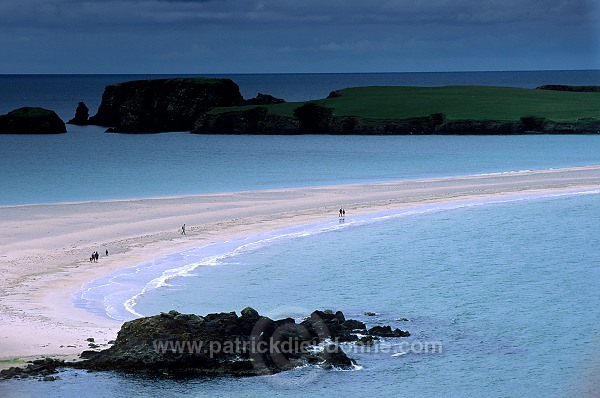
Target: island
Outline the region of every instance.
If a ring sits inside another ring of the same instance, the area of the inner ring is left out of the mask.
[[[344,134],[379,135],[408,134],[412,135],[439,134],[600,134],[600,90],[595,86],[544,85],[535,89],[485,86],[453,86],[431,87],[381,86],[347,88],[331,92],[327,98],[301,102],[290,102],[265,94],[259,94],[254,99],[243,99],[237,84],[229,79],[203,78],[199,77],[132,81],[106,86],[97,114],[89,118],[88,123],[108,127],[108,132],[145,133],[187,131],[198,134]]]
[[[567,90],[560,86],[555,90],[544,88],[533,89],[502,87],[480,86],[409,87],[399,86],[378,86],[349,88],[332,92],[327,98],[307,102],[276,104],[265,106],[218,107],[212,110],[198,120],[193,133],[205,134],[214,133],[247,134],[358,134],[367,135],[416,134],[478,134],[600,134],[600,92],[590,90],[584,91]]]
[[[24,107],[12,111],[5,115],[0,115],[0,134],[61,134],[67,132],[65,123],[60,118],[54,111],[38,107]]]

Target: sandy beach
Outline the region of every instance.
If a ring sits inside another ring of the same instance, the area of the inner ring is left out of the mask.
[[[115,338],[121,323],[93,315],[71,305],[71,295],[85,283],[117,270],[152,260],[166,254],[234,237],[335,218],[341,205],[346,209],[347,217],[380,210],[406,208],[422,204],[536,193],[554,193],[600,189],[600,166],[580,167],[471,176],[400,181],[380,183],[196,195],[192,196],[0,207],[0,271],[3,277],[0,286],[0,367],[11,366],[37,356],[73,356],[88,348],[87,338],[92,337],[102,347]],[[100,254],[99,262],[90,262],[89,257],[95,250]],[[187,234],[182,236],[180,229],[185,222]]]

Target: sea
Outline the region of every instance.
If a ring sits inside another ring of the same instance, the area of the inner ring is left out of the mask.
[[[88,283],[72,296],[72,304],[102,317],[125,320],[172,310],[200,314],[241,310],[248,305],[273,318],[291,317],[300,320],[316,309],[340,311],[369,325],[386,324],[411,332],[409,338],[385,338],[369,349],[347,343],[343,348],[358,364],[353,370],[325,370],[309,366],[270,376],[246,378],[218,377],[179,380],[150,378],[110,372],[63,371],[58,381],[16,380],[0,382],[1,397],[164,397],[297,397],[301,396],[356,397],[595,397],[600,396],[600,307],[600,190],[576,190],[559,194],[528,194],[489,200],[472,200],[361,215],[348,214],[342,223],[335,215],[321,222],[272,231],[173,253]],[[166,196],[484,174],[600,164],[600,135],[468,136],[353,136],[303,135],[294,136],[194,135],[183,132],[143,135],[111,134],[96,126],[68,126],[68,134],[52,136],[0,135],[0,206]],[[600,85],[600,70],[587,71],[230,75],[246,98],[265,92],[293,102],[324,97],[332,90],[355,86],[386,85],[436,86],[462,84],[533,87],[545,84]],[[172,77],[168,75],[0,75],[0,115],[22,106],[40,106],[55,110],[64,121],[72,117],[78,102],[83,100],[94,114],[106,84],[138,79]]]

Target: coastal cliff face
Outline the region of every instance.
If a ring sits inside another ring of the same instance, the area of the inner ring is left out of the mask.
[[[333,116],[333,109],[310,103],[295,109],[293,117],[272,114],[265,108],[258,107],[245,110],[206,115],[199,118],[192,133],[203,134],[282,134],[286,135],[299,134],[368,135],[506,135],[515,134],[600,134],[600,122],[593,119],[579,123],[560,123],[537,117],[522,117],[516,122],[488,120],[447,120],[445,115],[440,113],[400,120],[376,120],[363,118],[356,116]]]
[[[0,116],[0,134],[59,134],[67,132],[65,124],[55,112],[47,109],[36,107],[24,107],[12,111],[5,115]]]
[[[110,131],[139,133],[150,132],[189,131],[193,129],[197,119],[214,107],[239,105],[243,103],[243,99],[240,93],[238,85],[228,79],[190,78],[177,78],[173,79],[142,80],[126,82],[107,86],[103,94],[101,104],[96,115],[90,117],[89,124],[111,127]]]

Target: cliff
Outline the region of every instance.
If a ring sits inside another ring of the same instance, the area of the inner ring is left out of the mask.
[[[189,131],[193,129],[197,119],[210,109],[220,106],[230,106],[242,104],[243,100],[238,87],[234,82],[228,79],[188,78],[176,78],[172,79],[164,79],[132,81],[106,86],[97,114],[89,118],[89,124],[111,127],[110,131],[140,133],[149,132]]]
[[[272,114],[264,107],[253,108],[245,110],[206,115],[199,119],[192,133],[201,134],[280,134],[284,135],[301,134],[367,135],[483,135],[532,134],[600,134],[600,122],[593,119],[569,123],[560,123],[537,117],[522,117],[517,121],[473,120],[469,119],[459,120],[447,120],[446,115],[437,113],[429,116],[409,118],[400,120],[377,120],[367,119],[356,116],[334,116],[332,109],[309,103],[296,109],[293,117]]]
[[[543,85],[536,88],[536,89],[541,90],[561,91],[574,92],[600,92],[600,86],[583,86],[561,85]]]
[[[55,112],[53,111],[38,107],[24,107],[12,111],[5,115],[0,116],[0,134],[59,134],[67,132],[65,124]]]

